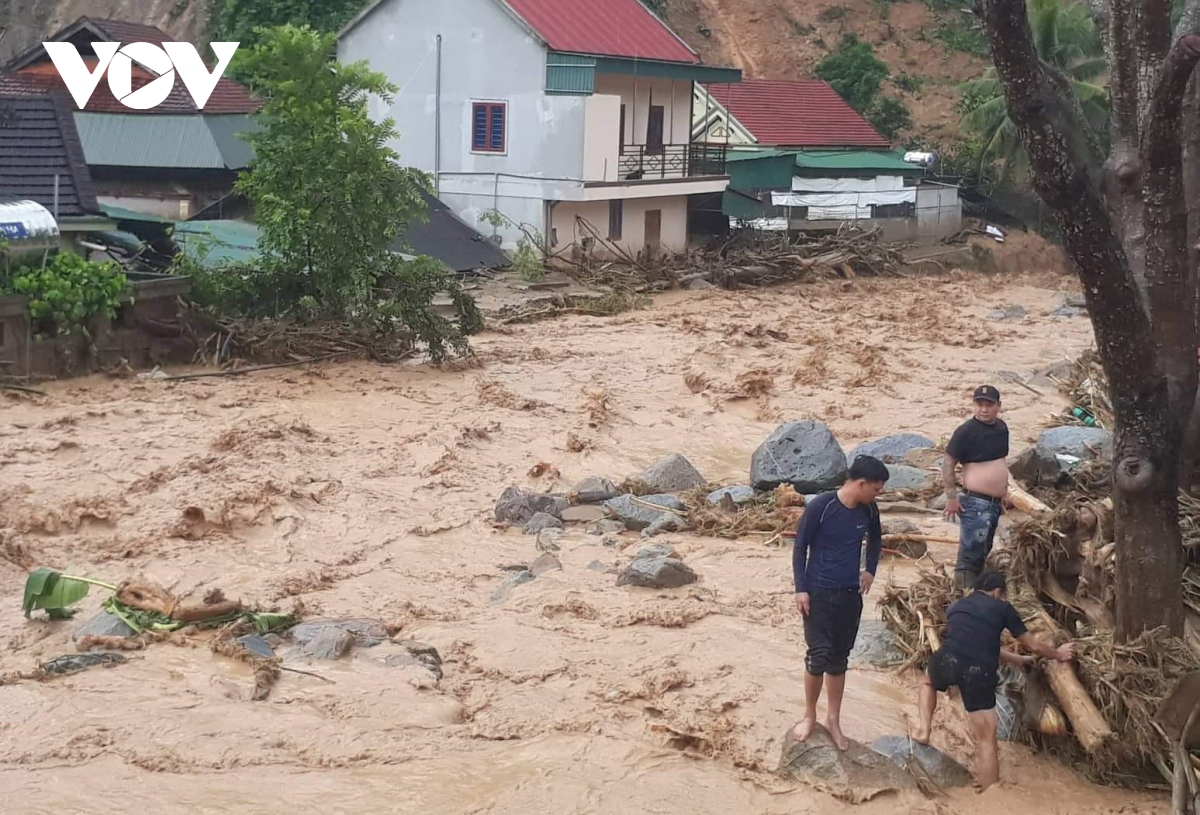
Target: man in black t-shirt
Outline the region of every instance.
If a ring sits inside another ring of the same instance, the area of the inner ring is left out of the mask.
[[[984,385],[974,390],[975,415],[957,429],[948,444],[943,464],[942,481],[947,500],[945,513],[948,520],[960,520],[960,545],[955,574],[956,586],[969,590],[978,574],[984,569],[1008,492],[1009,476],[1006,460],[1009,452],[1009,432],[1007,426],[999,417],[1001,406],[999,391],[994,386]],[[958,463],[962,465],[963,493],[959,494],[955,474]]]
[[[982,790],[999,780],[997,741],[996,691],[1000,661],[1024,667],[1032,663],[1034,658],[1005,651],[1001,648],[1001,635],[1005,629],[1026,649],[1036,655],[1065,662],[1074,658],[1074,646],[1069,644],[1056,648],[1041,641],[1028,632],[1015,608],[1005,600],[1007,592],[1005,577],[997,571],[987,570],[976,579],[973,592],[949,606],[943,645],[932,657],[919,692],[920,722],[912,740],[925,744],[929,742],[938,693],[947,691],[952,685],[958,688],[976,745],[976,781]]]

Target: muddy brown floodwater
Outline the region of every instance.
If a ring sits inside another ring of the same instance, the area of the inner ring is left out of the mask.
[[[506,566],[535,557],[533,538],[491,528],[493,500],[508,484],[564,489],[591,473],[621,478],[668,452],[684,452],[712,481],[744,481],[752,451],[783,419],[811,417],[829,422],[845,446],[901,430],[946,437],[965,415],[972,385],[999,380],[1017,448],[1064,402],[1047,388],[1040,395],[1002,380],[1075,355],[1091,341],[1087,320],[1049,318],[1071,281],[1050,275],[1001,279],[958,274],[942,278],[810,284],[764,291],[663,296],[652,308],[608,319],[573,317],[486,334],[476,340],[481,365],[456,371],[356,363],[178,383],[94,378],[48,385],[50,398],[0,397],[0,671],[23,671],[71,649],[71,624],[24,620],[19,609],[26,567],[49,564],[116,581],[139,574],[197,598],[213,586],[251,602],[304,603],[311,613],[379,618],[442,651],[446,676],[437,688],[422,688],[364,648],[339,662],[310,666],[333,682],[285,673],[266,702],[251,702],[249,668],[202,648],[155,645],[113,668],[0,687],[0,782],[10,813],[355,813],[614,813],[840,813],[850,805],[770,774],[801,703],[802,637],[790,592],[790,553],[752,538],[733,541],[680,534],[667,537],[701,576],[699,584],[670,592],[622,588],[587,565],[626,563],[641,542],[627,533],[616,548],[575,529],[562,545],[562,567],[492,603]],[[964,790],[939,801],[886,797],[856,808],[864,813],[1166,812],[1167,800],[1090,786],[1048,756],[1004,745],[1005,784],[980,797]],[[859,668],[849,678],[844,729],[862,742],[903,731],[916,712],[911,678]],[[964,761],[970,749],[954,705],[941,706],[939,744]],[[990,322],[985,314],[1008,303],[1025,307],[1025,319]],[[912,568],[885,563],[881,571],[908,580]],[[918,516],[923,528],[954,534],[938,520]],[[527,474],[542,461],[554,467],[538,479]],[[82,604],[86,617],[103,599],[94,594]]]

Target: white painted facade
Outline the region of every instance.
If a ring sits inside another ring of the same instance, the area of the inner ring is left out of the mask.
[[[343,63],[364,60],[399,88],[391,104],[372,98],[371,115],[394,118],[401,137],[392,145],[404,163],[435,175],[439,197],[466,222],[485,234],[498,236],[503,247],[512,250],[525,232],[559,237],[558,250],[569,244],[571,231],[558,228],[573,202],[680,197],[680,201],[665,208],[664,229],[670,224],[672,249],[686,244],[686,195],[723,191],[727,177],[673,178],[662,157],[643,158],[643,179],[629,179],[631,145],[645,145],[651,106],[663,108],[663,143],[682,146],[690,143],[693,82],[597,73],[594,95],[546,94],[547,47],[496,0],[380,0],[343,31],[339,39],[338,56]],[[480,101],[505,105],[504,152],[486,153],[472,149],[472,106]],[[633,231],[620,244],[628,251],[642,251]],[[484,219],[491,211],[500,213],[506,222],[497,228]],[[676,240],[677,212],[683,212],[682,240]],[[624,142],[620,128],[622,104],[625,108]]]

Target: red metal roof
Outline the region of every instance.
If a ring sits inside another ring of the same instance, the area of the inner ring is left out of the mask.
[[[85,108],[79,108],[71,98],[53,63],[47,61],[36,63],[14,73],[0,75],[0,87],[10,93],[48,93],[57,92],[67,96],[73,109],[89,112],[130,114],[193,114],[199,111],[182,81],[177,77],[170,94],[162,104],[152,109],[139,111],[127,108],[114,97],[106,80],[100,81]],[[246,87],[222,77],[202,111],[207,114],[254,113],[261,107],[261,101],[254,98]],[[136,64],[133,68],[133,90],[138,90],[156,77]],[[84,60],[90,69],[97,63],[93,57]]]
[[[533,29],[553,50],[591,55],[646,59],[693,64],[701,62],[698,55],[637,0],[503,0],[507,5]]]
[[[889,148],[891,144],[840,97],[827,83],[817,80],[784,81],[755,79],[733,84],[713,84],[706,87],[713,99],[722,105],[764,146],[797,147],[854,147]]]

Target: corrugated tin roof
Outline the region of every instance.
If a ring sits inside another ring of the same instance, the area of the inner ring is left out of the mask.
[[[52,211],[55,203],[55,176],[58,176],[58,214],[69,218],[99,213],[92,182],[69,108],[59,98],[39,96],[0,96],[0,198],[33,200]]]
[[[735,84],[713,84],[706,87],[714,99],[726,108],[763,145],[790,147],[890,147],[890,143],[840,97],[827,83],[816,80],[783,81],[754,79]]]
[[[247,166],[254,155],[248,144],[240,142],[235,133],[251,131],[256,126],[249,117],[242,115],[211,116],[197,114],[148,116],[106,113],[77,112],[75,118],[88,165],[96,166],[159,168],[218,169],[238,170]]]
[[[554,50],[587,54],[679,62],[695,64],[701,62],[696,53],[638,0],[503,0],[507,5]]]
[[[174,238],[186,257],[207,267],[244,264],[251,262],[258,256],[259,229],[255,224],[242,221],[218,220],[201,221],[183,221],[175,223]]]
[[[919,174],[923,172],[922,167],[905,162],[900,154],[892,152],[860,151],[802,151],[796,153],[796,164],[798,169],[807,170],[830,170],[895,172],[899,174]]]

